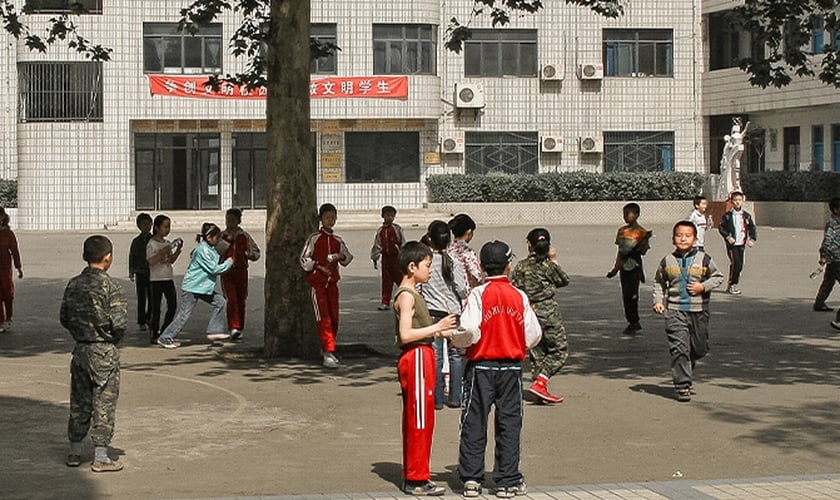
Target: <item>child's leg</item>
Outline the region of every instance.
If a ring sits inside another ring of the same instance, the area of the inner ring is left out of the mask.
[[[231,270],[221,276],[222,287],[226,301],[226,311],[228,326],[231,330],[236,329],[242,329],[237,309],[238,299],[238,289],[234,275],[229,274],[235,271]]]
[[[146,307],[147,308],[148,289],[149,284],[148,277],[144,278],[142,274],[136,273],[135,276],[135,287],[137,302],[137,324],[141,326],[146,324],[148,320]]]
[[[620,270],[620,278],[622,290],[622,295],[626,321],[631,325],[639,323],[638,300],[641,273],[638,268],[631,271]]]
[[[435,419],[434,402],[429,390],[435,384],[435,361],[434,352],[429,346],[423,345],[407,351],[399,358],[398,370],[402,392],[403,404],[402,432],[403,436],[403,478],[408,481],[428,481],[430,477],[430,456]]]
[[[448,404],[451,406],[460,406],[462,399],[462,383],[464,359],[459,349],[451,346],[448,347],[449,371],[449,391]]]
[[[166,281],[161,282],[163,287],[163,294],[166,299],[167,309],[161,329],[165,330],[173,320],[178,307],[177,294],[173,280]]]
[[[744,246],[730,246],[727,248],[730,261],[730,268],[728,285],[737,285],[743,268]]]
[[[401,279],[401,273],[399,270],[399,265],[398,256],[384,256],[383,254],[381,261],[381,304],[390,304],[394,285],[398,287]]]
[[[433,343],[433,347],[435,358],[435,373],[434,396],[434,405],[436,409],[443,408],[445,396],[445,381],[443,372],[444,360],[446,354],[444,344],[445,346],[445,339],[441,338],[436,338]]]
[[[814,308],[826,306],[826,301],[830,295],[835,283],[840,277],[838,273],[838,262],[828,262],[825,267],[822,280],[816,295],[814,302]]]
[[[150,315],[149,325],[152,335],[156,336],[160,334],[160,325],[161,301],[163,296],[164,284],[166,282],[156,281],[150,281],[151,294]]]
[[[160,335],[160,340],[165,342],[173,340],[181,330],[188,320],[197,301],[197,297],[192,292],[183,291],[180,305],[177,310],[177,314]]]
[[[91,374],[93,382],[92,401],[92,414],[90,436],[92,443],[97,447],[107,447],[110,443],[114,432],[116,407],[119,393],[120,376],[119,357],[119,352],[116,346],[104,343],[90,347],[98,351],[95,356],[91,356]]]
[[[564,326],[557,312],[549,314],[540,316],[540,321],[543,331],[543,336],[538,346],[531,350],[536,363],[534,369],[535,376],[543,375],[549,379],[562,369],[565,364],[568,357],[568,344]]]
[[[521,365],[517,371],[514,364],[506,363],[504,369],[494,373],[496,382],[495,417],[494,427],[495,431],[495,456],[494,481],[497,487],[509,487],[514,486],[522,482],[523,476],[519,468],[521,449],[520,445],[522,422],[522,382]]]
[[[13,317],[13,305],[14,299],[13,295],[3,301],[4,305],[5,313],[5,317],[4,321],[11,321]]]
[[[458,474],[462,481],[476,481],[480,484],[484,482],[485,460],[484,460],[487,441],[487,420],[493,402],[491,398],[494,390],[490,376],[492,372],[482,369],[476,369],[476,363],[468,361],[465,371],[463,382],[463,398],[462,407]]]
[[[227,323],[226,310],[227,300],[219,293],[213,293],[213,296],[201,299],[209,302],[213,308],[213,311],[210,317],[206,331],[208,334],[219,333],[225,333],[227,330]]]
[[[238,329],[243,329],[245,325],[246,307],[246,302],[248,295],[248,270],[243,268],[237,276],[236,284],[237,288],[237,311],[239,316]]]
[[[694,362],[699,359],[703,358],[709,351],[709,332],[708,328],[709,320],[709,311],[691,312],[687,313],[690,326],[690,337],[692,370],[694,367]]]
[[[673,381],[674,385],[677,390],[686,389],[691,386],[692,371],[691,356],[690,352],[691,348],[689,336],[689,326],[688,319],[685,312],[668,310],[665,312],[666,326],[666,332],[669,344],[669,348],[671,356],[671,368]]]
[[[85,438],[90,428],[91,423],[93,382],[88,374],[89,370],[87,366],[89,355],[86,347],[80,347],[73,355],[70,366],[71,378],[70,405],[70,413],[68,423],[68,438],[71,443],[79,443]]]
[[[322,351],[325,352],[333,352],[335,349],[335,335],[330,312],[330,306],[328,296],[327,286],[321,285],[311,287],[311,298],[315,314],[316,324]]]

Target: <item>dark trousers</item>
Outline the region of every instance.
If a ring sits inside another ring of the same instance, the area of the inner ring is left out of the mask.
[[[709,350],[709,333],[708,329],[709,319],[708,311],[697,312],[677,311],[666,310],[665,315],[666,329],[671,357],[671,368],[674,386],[679,390],[691,387],[694,366],[696,361],[706,355]]]
[[[727,251],[730,262],[728,285],[737,285],[744,265],[745,251],[744,245],[727,245]]]
[[[638,304],[640,283],[644,281],[643,271],[640,266],[630,271],[620,270],[620,279],[625,316],[626,320],[629,324],[638,323],[640,319],[639,314],[639,308]]]
[[[148,325],[151,317],[152,301],[150,280],[148,275],[139,273],[135,273],[134,277],[137,301],[137,325]]]
[[[824,305],[834,287],[836,281],[840,280],[840,262],[828,262],[825,267],[823,278],[814,301],[814,306],[819,306]]]
[[[115,411],[119,394],[120,372],[120,360],[118,347],[109,343],[77,343],[70,363],[71,379],[70,414],[68,425],[68,437],[71,442],[77,443],[82,441],[88,433],[94,446],[108,446],[113,435],[115,420]]]
[[[485,467],[485,451],[487,443],[487,424],[491,407],[495,405],[494,433],[495,437],[495,462],[493,475],[496,487],[509,487],[520,483],[524,477],[519,469],[521,451],[520,442],[522,423],[522,380],[521,361],[469,361],[466,366],[463,382],[463,394],[459,454],[459,475],[462,481],[473,480],[483,484]]]
[[[152,336],[158,336],[172,321],[177,309],[177,296],[175,286],[171,279],[166,281],[151,281],[151,318],[149,324]],[[162,326],[160,323],[161,309],[161,301],[162,297],[166,298],[167,309]]]

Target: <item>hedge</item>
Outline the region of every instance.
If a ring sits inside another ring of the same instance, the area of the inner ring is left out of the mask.
[[[742,187],[748,199],[755,201],[801,201],[824,202],[835,196],[840,196],[840,174],[833,172],[807,171],[771,171],[756,173],[742,173]]]
[[[0,179],[0,207],[7,208],[13,208],[17,207],[17,180],[12,180]]]
[[[526,175],[493,174],[485,175],[458,174],[434,175],[427,178],[430,203],[461,202],[522,202],[545,201],[599,201],[642,200],[681,200],[690,199],[701,193],[705,178],[702,174],[678,172],[630,173],[622,172],[601,174],[583,171]]]

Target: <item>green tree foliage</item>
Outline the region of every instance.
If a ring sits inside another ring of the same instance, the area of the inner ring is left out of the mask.
[[[836,0],[747,0],[744,4],[734,9],[734,24],[743,30],[750,33],[755,41],[766,48],[764,57],[745,58],[740,63],[740,67],[749,74],[750,83],[761,88],[786,86],[796,77],[818,77],[823,83],[840,88],[840,3]],[[812,30],[817,26],[822,26],[827,36],[821,49],[822,55],[811,55]]]

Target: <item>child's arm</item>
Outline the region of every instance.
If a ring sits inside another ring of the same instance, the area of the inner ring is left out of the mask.
[[[248,248],[246,257],[251,261],[258,261],[261,256],[261,251],[259,247],[253,238],[249,233],[246,232],[244,233],[247,238],[248,244]]]
[[[453,333],[451,341],[454,347],[465,348],[478,342],[481,338],[482,333],[480,328],[482,315],[482,310],[481,293],[479,289],[474,289],[469,295],[464,309],[460,317],[460,326],[457,331]]]
[[[412,321],[414,313],[415,298],[409,293],[401,293],[397,298],[395,304],[400,313],[399,320],[399,336],[401,344],[407,344],[421,340],[428,337],[450,337],[453,329],[456,324],[455,316],[451,314],[432,325],[420,328],[412,328]]]
[[[667,277],[665,269],[665,259],[663,258],[659,265],[655,274],[653,288],[653,311],[659,314],[663,314],[666,308],[665,304],[667,289]]]
[[[620,251],[618,251],[616,256],[613,267],[611,269],[606,275],[607,278],[613,278],[619,271],[622,267],[625,259],[622,255]]]
[[[377,262],[380,258],[382,249],[381,244],[381,228],[375,232],[374,241],[371,250],[370,257],[373,262],[374,269],[378,268],[377,267]]]
[[[704,292],[710,292],[711,290],[720,286],[724,283],[725,277],[721,270],[716,265],[711,257],[707,255],[708,259],[707,272],[707,278],[701,283],[704,287]]]
[[[313,271],[315,269],[316,263],[313,257],[313,253],[316,241],[319,236],[319,232],[308,238],[301,253],[300,260],[301,267],[308,273]]]
[[[555,287],[559,288],[567,286],[570,282],[570,279],[567,273],[556,262],[552,261],[550,267],[553,272],[552,280]]]
[[[340,249],[338,255],[338,260],[341,265],[345,267],[351,263],[354,257],[350,252],[343,239],[339,238],[340,244]]]

